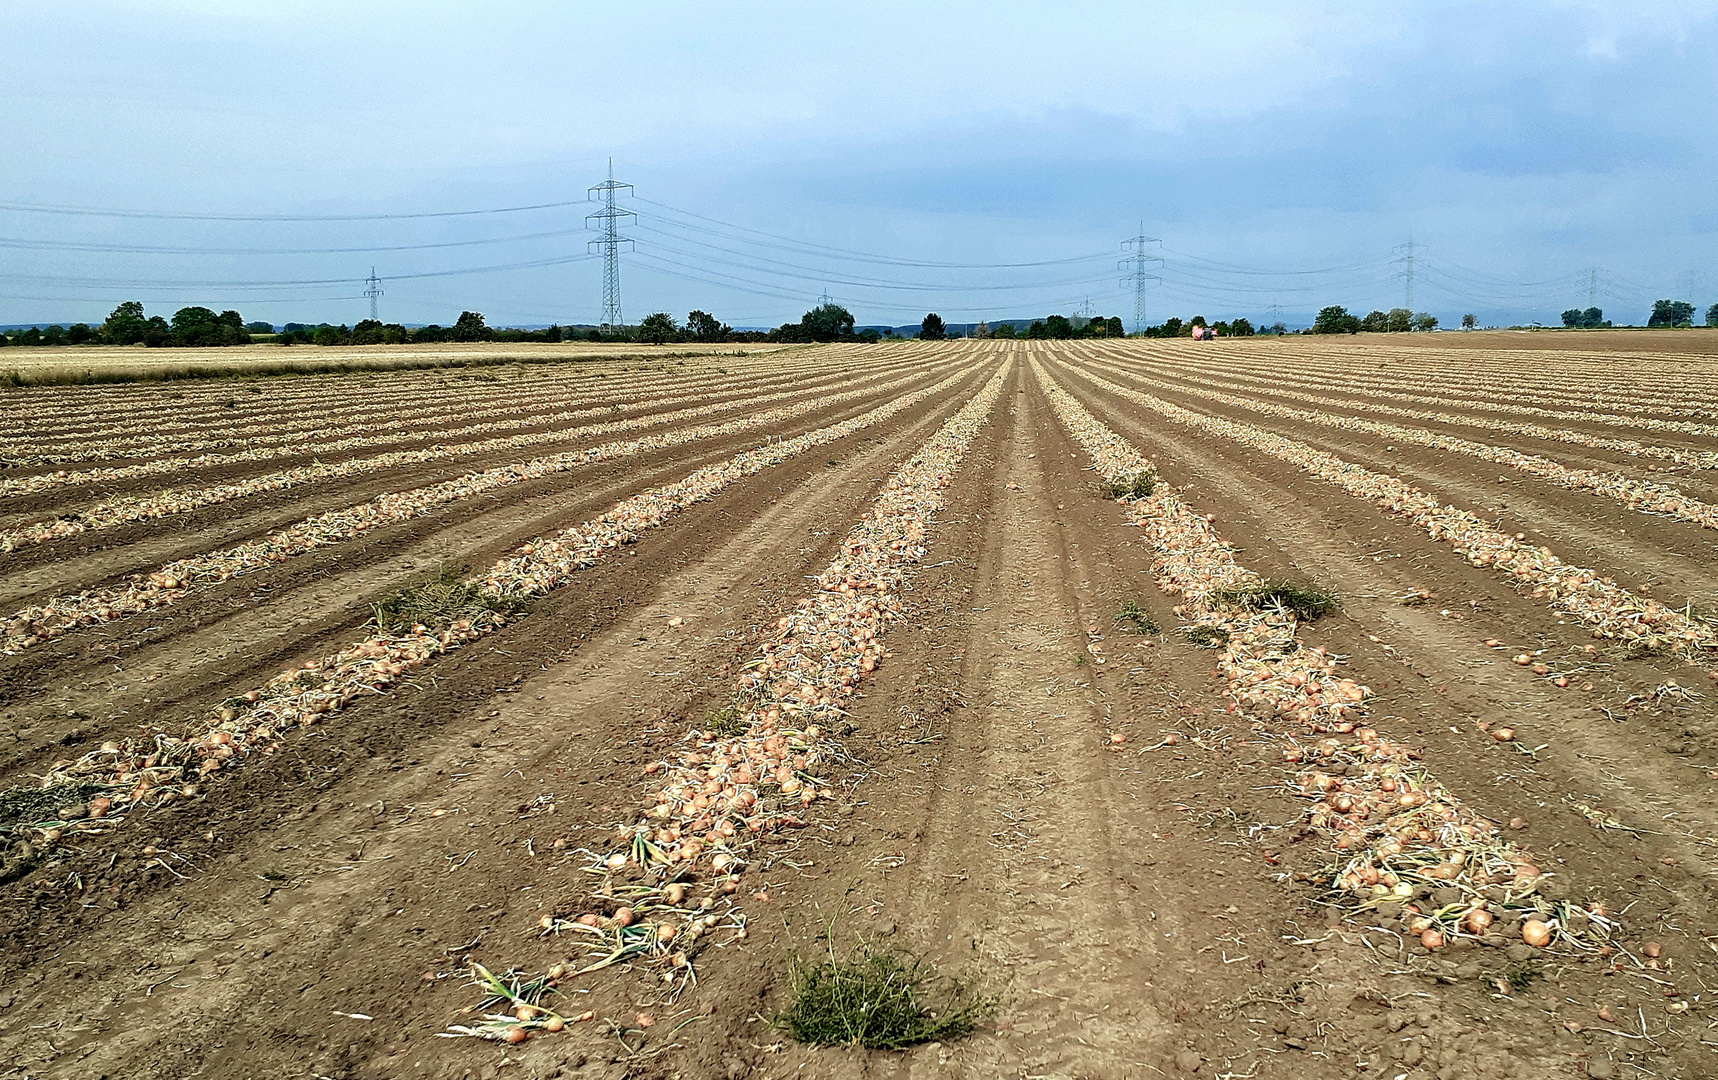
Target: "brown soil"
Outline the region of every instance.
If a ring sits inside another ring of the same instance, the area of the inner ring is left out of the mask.
[[[211,783],[202,799],[131,822],[0,891],[0,1077],[849,1077],[1552,1077],[1712,1075],[1703,998],[1717,970],[1705,939],[1718,820],[1718,694],[1696,669],[1596,643],[1537,602],[1381,511],[1251,450],[1207,439],[1094,387],[1060,359],[1082,346],[902,346],[930,363],[964,356],[972,375],[955,393],[735,485],[579,576],[509,628],[428,667],[424,678]],[[597,1018],[516,1046],[434,1037],[478,1000],[465,981],[470,962],[538,971],[583,951],[538,932],[539,915],[578,903],[586,856],[647,790],[641,773],[732,688],[721,666],[745,658],[830,558],[886,478],[1004,359],[1032,348],[1075,396],[1158,464],[1260,573],[1304,577],[1336,588],[1345,608],[1305,629],[1377,692],[1371,716],[1386,733],[1414,742],[1446,786],[1493,819],[1525,818],[1518,841],[1541,855],[1562,890],[1625,911],[1631,942],[1662,942],[1660,970],[1619,970],[1458,943],[1434,954],[1344,914],[1310,879],[1334,854],[1305,829],[1280,759],[1224,698],[1206,653],[1184,640],[1123,507],[1094,496],[1089,462],[1024,366],[956,476],[881,666],[852,712],[836,799],[748,868],[747,939],[701,954],[698,987],[671,1001],[645,970],[611,969],[563,983],[568,1008]],[[352,637],[365,600],[447,557],[476,564],[526,537],[742,447],[742,438],[623,463],[283,567],[139,625],[86,633],[0,662],[9,708],[0,760],[10,780],[137,724],[160,725]],[[997,1016],[968,1039],[892,1053],[799,1047],[767,1021],[784,1002],[792,957],[818,956],[824,934],[922,954],[1000,998]],[[1678,598],[1712,587],[1707,537],[1558,488],[1521,481],[1496,512],[1565,554]],[[1478,508],[1497,503],[1496,467],[1201,404],[1191,391],[1175,400],[1304,438]],[[1523,646],[1545,647],[1596,690],[1559,689],[1507,661]],[[1473,722],[1508,715],[1532,757],[1494,743]],[[1629,706],[1626,699],[1675,678],[1706,696]],[[1641,831],[1597,830],[1571,808],[1579,800]],[[1166,632],[1141,635],[1115,616],[1131,600]]]

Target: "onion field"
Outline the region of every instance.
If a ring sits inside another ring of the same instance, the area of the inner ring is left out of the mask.
[[[809,346],[739,355],[588,355],[564,362],[0,388],[0,1078],[1092,1077],[1698,1077],[1718,1075],[1718,609],[1718,364],[1699,345],[1560,349],[1555,334],[1501,344],[1450,334],[1353,338],[913,342]],[[905,1019],[835,1017],[836,974],[902,970],[925,980]]]

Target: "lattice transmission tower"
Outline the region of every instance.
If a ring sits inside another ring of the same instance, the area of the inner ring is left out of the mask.
[[[619,255],[622,245],[632,245],[632,239],[620,235],[619,228],[623,219],[636,218],[635,212],[616,206],[616,195],[623,190],[631,193],[633,185],[618,182],[614,179],[612,158],[609,158],[608,179],[589,189],[589,199],[603,203],[602,208],[586,217],[588,227],[594,218],[602,234],[600,239],[590,241],[587,248],[601,251],[604,257],[604,295],[601,327],[617,330],[625,327],[622,315],[619,274]]]
[[[1413,288],[1416,270],[1416,252],[1424,249],[1424,245],[1416,244],[1411,237],[1408,241],[1393,248],[1400,256],[1393,261],[1403,266],[1400,276],[1404,279],[1405,293],[1404,307],[1411,312],[1413,308]]]
[[[363,294],[369,301],[370,320],[378,322],[378,298],[383,295],[383,291],[380,287],[381,282],[377,276],[373,265],[371,273],[366,282],[367,287]]]
[[[1162,258],[1152,254],[1152,245],[1161,245],[1161,241],[1144,235],[1142,220],[1139,234],[1122,242],[1121,247],[1132,252],[1118,263],[1121,269],[1133,271],[1130,276],[1121,280],[1122,287],[1132,285],[1134,292],[1134,333],[1140,333],[1144,329],[1146,317],[1146,293],[1148,284],[1160,282],[1161,278],[1149,271],[1164,264]]]

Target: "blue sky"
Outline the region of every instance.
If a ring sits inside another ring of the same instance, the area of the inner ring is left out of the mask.
[[[1121,284],[1120,240],[1143,230],[1163,242],[1146,316],[1266,317],[1274,303],[1292,324],[1327,302],[1362,310],[1404,302],[1398,244],[1418,243],[1413,304],[1451,324],[1471,310],[1487,323],[1546,320],[1587,301],[1590,280],[1608,317],[1639,323],[1656,297],[1718,302],[1718,273],[1706,269],[1718,226],[1713,174],[1718,2],[1025,4],[535,4],[150,2],[45,4],[7,4],[7,62],[0,69],[0,122],[8,136],[0,204],[190,216],[122,217],[0,209],[0,321],[99,319],[121,299],[142,298],[153,312],[196,302],[271,321],[354,321],[368,314],[361,279],[376,265],[385,320],[447,323],[467,307],[500,324],[595,321],[601,313],[601,265],[586,257],[585,205],[458,217],[349,220],[357,216],[492,209],[581,200],[613,155],[618,178],[636,185],[635,253],[622,258],[625,315],[706,308],[734,324],[767,325],[798,317],[825,290],[867,323],[907,323],[934,309],[951,321],[1071,312],[1083,303],[1133,322],[1133,291]],[[194,220],[320,216],[347,220]]]

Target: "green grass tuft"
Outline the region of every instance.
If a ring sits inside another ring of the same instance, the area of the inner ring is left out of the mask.
[[[513,614],[528,607],[523,599],[504,595],[460,581],[459,571],[443,566],[436,578],[424,584],[403,589],[375,604],[373,608],[375,625],[384,632],[400,633],[420,624],[432,630],[442,630],[459,619],[473,619],[490,612]]]
[[[907,958],[895,952],[877,951],[860,942],[845,959],[831,952],[827,959],[815,965],[794,964],[792,1002],[773,1019],[777,1026],[800,1042],[816,1045],[851,1045],[887,1050],[936,1041],[948,1041],[967,1035],[996,1012],[996,999],[979,995],[956,980],[941,988],[934,966],[928,960]],[[925,1000],[933,996],[938,1003],[932,1007]]]
[[[1218,601],[1235,604],[1255,610],[1281,609],[1291,612],[1300,620],[1310,622],[1340,609],[1340,602],[1334,593],[1290,581],[1277,579],[1241,586],[1235,586],[1218,591],[1213,597]]]
[[[1134,600],[1130,599],[1123,604],[1116,617],[1117,624],[1131,624],[1136,632],[1143,634],[1154,634],[1160,632],[1160,628],[1151,615],[1140,608]]]

